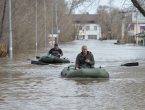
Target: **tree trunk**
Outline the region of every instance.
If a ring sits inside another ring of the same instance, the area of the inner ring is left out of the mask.
[[[0,37],[2,37],[3,32],[3,28],[5,16],[6,6],[6,0],[5,0],[4,4],[3,13],[2,11],[3,14],[2,15],[1,26],[0,29],[1,27],[0,32]]]
[[[145,11],[141,6],[137,0],[131,0],[133,4],[143,15],[145,18]]]

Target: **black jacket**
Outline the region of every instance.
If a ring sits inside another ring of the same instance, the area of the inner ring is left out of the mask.
[[[57,54],[61,54],[62,57],[63,55],[63,53],[61,49],[59,48],[57,49],[53,48],[48,52],[48,56],[50,54],[57,57],[61,57]]]
[[[90,66],[94,66],[95,64],[95,62],[93,54],[89,51],[88,51],[86,56],[84,56],[82,52],[78,54],[76,59],[75,66],[75,67],[79,67],[85,64],[89,65]],[[86,59],[90,60],[90,63],[86,63],[85,61]]]

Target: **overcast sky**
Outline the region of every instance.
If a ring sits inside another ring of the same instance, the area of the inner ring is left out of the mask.
[[[96,10],[99,5],[109,5],[108,2],[110,0],[100,0],[100,2],[96,7],[96,3],[95,6],[93,6],[88,9],[87,8],[87,12],[89,12],[89,14],[93,14],[96,13]],[[119,9],[121,9],[123,4],[124,4],[124,1],[126,0],[113,0],[116,2],[112,3],[114,4],[110,6],[121,8]],[[81,14],[81,10],[85,9],[82,7],[78,7],[80,8],[76,9],[75,13],[77,14]],[[97,1],[98,0],[96,0],[96,1]],[[126,4],[126,3],[125,2],[125,4]]]

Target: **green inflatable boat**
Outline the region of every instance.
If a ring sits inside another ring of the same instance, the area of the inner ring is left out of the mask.
[[[113,43],[116,45],[122,45],[127,43],[123,42],[121,43]]]
[[[100,68],[85,68],[77,70],[75,70],[75,65],[71,65],[69,66],[64,68],[61,73],[61,77],[68,78],[80,77],[89,78],[109,78],[109,73],[106,71]]]
[[[39,60],[40,62],[47,63],[70,63],[69,59],[65,58],[60,58],[50,55],[48,56],[42,56]]]
[[[42,65],[49,65],[49,63],[70,63],[70,61],[66,58],[59,58],[51,55],[47,56],[49,55],[45,56],[41,56],[43,57],[36,56],[36,59],[39,59],[37,61],[33,61],[32,59],[31,64]]]
[[[117,45],[121,45],[126,44],[124,40],[117,40],[117,42],[113,44]]]

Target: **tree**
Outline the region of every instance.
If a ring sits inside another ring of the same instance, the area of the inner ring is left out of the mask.
[[[18,50],[20,49],[35,48],[35,4],[36,0],[12,0],[12,24],[13,44],[13,49]],[[58,19],[59,29],[61,30],[60,37],[60,41],[70,41],[71,39],[75,34],[75,29],[73,25],[73,21],[71,15],[68,15],[69,11],[70,11],[67,4],[65,1],[59,5],[58,6]],[[1,0],[0,3],[1,10],[0,13],[0,44],[8,44],[8,8],[6,0]],[[45,45],[45,41],[44,14],[44,4],[43,0],[37,0],[38,5],[37,8],[37,32],[38,36],[37,39],[38,43],[38,47],[41,47]],[[54,9],[56,3],[60,2],[60,0],[46,0],[46,19],[47,36],[52,33],[51,31],[52,27],[51,22],[52,24],[52,1],[54,4]],[[54,34],[56,34],[56,22],[54,19]],[[53,9],[54,13],[53,15],[55,20],[55,8],[54,11]]]
[[[72,14],[73,11],[79,7],[84,5],[85,7],[86,8],[87,8],[93,4],[96,0],[69,0],[68,3],[69,8],[70,7],[69,11],[69,15]],[[85,3],[87,3],[86,7],[85,4]]]
[[[144,17],[145,15],[145,10],[144,9],[137,0],[131,0],[133,4],[143,15]]]
[[[97,21],[97,22],[99,25],[101,21],[101,23],[102,35],[103,33],[105,37],[106,36],[110,39],[114,39],[121,38],[121,34],[122,18],[122,14],[121,14],[119,9],[117,8],[110,7],[106,6],[99,6],[96,13],[98,14]],[[127,19],[126,20],[126,27],[125,27],[126,29],[128,25],[131,21],[131,16],[130,14],[126,14]],[[112,33],[107,33],[110,31]]]
[[[0,16],[1,22],[0,33],[0,37],[2,37],[3,32],[4,28],[4,24],[5,16],[6,12],[5,14],[6,8],[6,4],[7,4],[6,0],[2,1],[5,3],[1,4],[0,5],[3,5],[1,13],[1,18]]]

